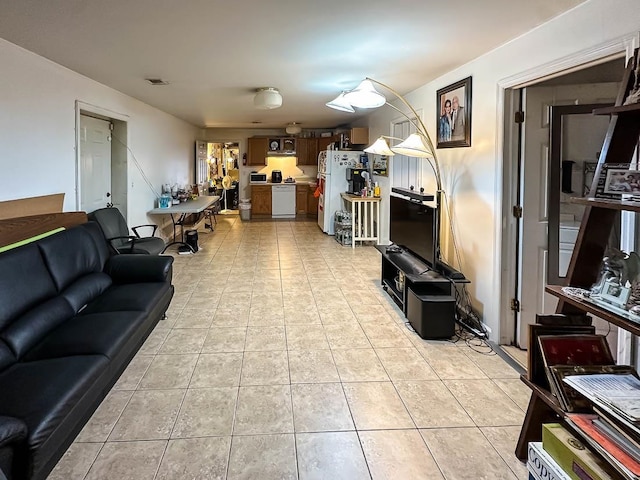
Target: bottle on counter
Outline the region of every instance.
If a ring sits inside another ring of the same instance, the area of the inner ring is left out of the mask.
[[[376,183],[375,181],[374,188],[374,192],[373,196],[377,198],[380,197],[380,188],[377,181]]]

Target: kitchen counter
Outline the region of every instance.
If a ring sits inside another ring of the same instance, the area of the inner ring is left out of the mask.
[[[309,185],[317,183],[317,181],[315,180],[302,180],[298,181],[290,183],[286,182],[274,183],[270,181],[264,182],[250,182],[250,185],[267,185],[271,186],[278,185]]]

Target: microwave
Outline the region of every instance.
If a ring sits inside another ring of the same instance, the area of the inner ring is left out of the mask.
[[[267,183],[267,177],[266,173],[251,173],[250,176],[250,182],[253,183]]]

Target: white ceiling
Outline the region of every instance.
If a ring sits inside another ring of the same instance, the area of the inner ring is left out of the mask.
[[[404,94],[566,11],[585,0],[398,0],[394,2],[375,0],[232,0],[0,0],[0,37],[200,127],[281,127],[294,120],[306,128],[326,128],[353,121],[353,114],[338,112],[323,106],[343,90],[355,87],[366,75],[388,84]],[[255,110],[252,101],[256,87],[279,87],[284,99],[282,108],[268,111]],[[144,81],[149,76],[169,81],[169,86],[152,86]]]

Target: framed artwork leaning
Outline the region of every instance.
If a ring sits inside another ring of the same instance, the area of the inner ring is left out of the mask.
[[[448,86],[438,90],[436,95],[437,115],[436,121],[437,129],[437,148],[446,148],[467,147],[471,147],[471,103],[472,77],[468,77]]]

